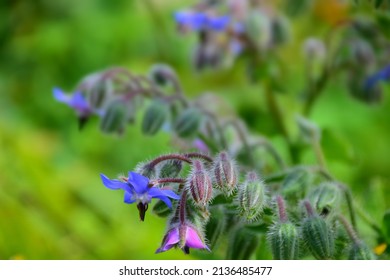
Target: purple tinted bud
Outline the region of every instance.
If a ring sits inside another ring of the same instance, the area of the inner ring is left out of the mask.
[[[204,206],[208,204],[211,199],[212,195],[212,181],[207,171],[206,171],[202,162],[198,160],[194,160],[192,166],[192,170],[191,174],[187,180],[187,186],[191,193],[193,199],[196,204]]]
[[[214,165],[213,169],[215,178],[216,186],[218,188],[228,195],[231,195],[236,187],[237,181],[237,172],[236,167],[234,162],[226,152],[221,152],[217,157],[215,161],[214,160]]]
[[[164,252],[170,249],[175,246],[177,246],[181,249],[186,253],[189,253],[189,248],[199,249],[203,249],[210,250],[203,240],[204,239],[202,235],[193,225],[187,223],[185,224],[177,224],[170,228],[167,232],[163,239],[161,246],[155,251],[158,253]]]

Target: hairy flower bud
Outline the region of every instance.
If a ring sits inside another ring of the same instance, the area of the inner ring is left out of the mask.
[[[199,160],[194,160],[192,165],[192,169],[191,174],[187,180],[187,186],[191,193],[194,201],[197,205],[204,206],[208,204],[211,199],[212,195],[212,182],[210,177],[208,173],[205,169],[203,163]]]
[[[300,200],[305,196],[306,192],[307,189],[311,182],[311,175],[306,169],[302,168],[303,169],[297,169],[287,175],[283,181],[281,185],[281,191],[282,195],[288,199],[294,199],[295,201]]]
[[[233,160],[229,156],[226,152],[221,152],[215,159],[213,168],[215,181],[217,188],[222,190],[226,195],[231,195],[235,188],[237,183],[237,172],[235,164]]]
[[[283,44],[289,40],[290,34],[289,23],[285,17],[279,16],[273,19],[271,23],[272,39],[273,44],[278,45]]]
[[[184,138],[190,138],[196,135],[200,127],[202,119],[202,115],[198,109],[194,108],[188,108],[181,113],[176,120],[174,124],[174,129],[178,136]]]
[[[330,227],[325,220],[316,214],[313,209],[311,205],[308,201],[305,201],[304,204],[308,213],[308,217],[303,221],[302,226],[302,235],[303,239],[307,246],[309,250],[316,259],[333,259],[335,248],[334,239],[334,235]]]
[[[135,172],[140,174],[146,177],[151,179],[156,177],[156,168],[152,165],[148,163],[140,162],[135,168]]]
[[[341,196],[340,190],[337,185],[331,182],[325,182],[314,188],[308,196],[310,201],[314,207],[320,215],[327,216],[327,215],[336,211],[338,207],[340,202]]]
[[[105,133],[111,133],[115,132],[122,133],[124,130],[127,117],[127,109],[126,105],[123,101],[119,100],[113,100],[107,107],[103,116],[100,123],[100,129]]]
[[[169,107],[163,102],[159,101],[155,101],[150,104],[150,105],[146,110],[143,120],[142,125],[142,132],[147,135],[153,135],[157,133],[163,125],[166,120],[167,120],[169,113]]]
[[[264,50],[267,49],[272,41],[272,23],[268,15],[258,10],[251,10],[244,22],[244,26],[248,37],[254,46],[260,50]]]
[[[261,179],[259,179],[255,172],[249,172],[246,177],[246,180],[238,188],[237,200],[238,204],[238,208],[240,215],[247,220],[250,221],[254,220],[259,217],[263,210],[263,208],[266,202],[266,191],[264,183]]]
[[[180,173],[182,169],[182,165],[183,167],[182,161],[178,160],[169,160],[161,163],[161,166],[159,170],[159,177],[162,178],[176,178]]]
[[[176,78],[176,74],[172,68],[165,64],[156,64],[150,69],[149,74],[150,79],[159,85],[165,85],[169,82]]]
[[[278,222],[269,230],[267,238],[269,243],[271,247],[273,258],[277,260],[287,260],[298,259],[299,254],[299,235],[298,230],[296,226],[290,222]]]
[[[375,259],[374,255],[371,250],[370,250],[366,244],[359,240],[358,242],[354,242],[351,246],[348,253],[350,261],[351,260],[373,260]]]

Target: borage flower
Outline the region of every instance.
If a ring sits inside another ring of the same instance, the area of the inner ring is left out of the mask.
[[[57,88],[53,88],[53,94],[54,98],[58,101],[66,104],[70,107],[75,110],[78,116],[79,120],[79,124],[80,130],[84,125],[89,117],[93,112],[93,111],[86,99],[81,92],[76,92],[72,95],[68,95],[64,93],[61,89]]]
[[[166,189],[162,189],[154,186],[150,183],[148,178],[134,172],[129,172],[128,178],[124,178],[125,182],[119,180],[107,178],[104,174],[101,174],[101,178],[103,183],[106,187],[110,189],[115,190],[121,189],[125,191],[124,196],[124,202],[130,204],[137,202],[137,208],[138,208],[141,221],[144,221],[145,215],[149,204],[153,198],[161,199],[169,208],[173,207],[169,198],[175,199],[176,200],[180,198],[178,195],[171,190]]]
[[[214,16],[206,14],[207,13],[188,11],[175,12],[174,16],[176,23],[181,27],[190,30],[196,31],[207,30],[211,30],[219,32],[224,31],[230,22],[230,18],[228,15],[220,16]]]
[[[171,228],[166,234],[163,239],[161,247],[156,250],[156,253],[164,252],[172,248],[172,247],[177,246],[182,249],[184,253],[188,254],[190,248],[210,250],[206,244],[202,240],[201,235],[193,225],[187,224],[180,224]]]
[[[390,81],[390,65],[389,65],[384,68],[367,78],[364,84],[364,86],[365,90],[369,90],[376,86],[377,83],[381,81]]]

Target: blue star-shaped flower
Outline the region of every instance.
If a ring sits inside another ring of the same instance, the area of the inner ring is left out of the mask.
[[[230,22],[230,18],[228,15],[220,16],[212,16],[205,13],[200,12],[184,11],[179,11],[174,14],[175,21],[181,26],[188,28],[195,31],[205,30],[224,31]]]
[[[101,178],[104,185],[108,188],[114,190],[122,189],[125,191],[124,198],[124,202],[130,204],[137,202],[137,207],[139,211],[140,215],[140,219],[143,221],[149,204],[153,198],[161,199],[169,208],[173,207],[169,198],[175,199],[176,200],[180,198],[176,193],[171,190],[163,189],[158,188],[151,185],[148,178],[134,172],[129,172],[128,177],[124,180],[127,182],[123,182],[119,180],[107,178],[104,174],[101,174]]]
[[[68,95],[64,93],[61,89],[57,88],[53,88],[53,94],[54,98],[58,101],[66,104],[70,107],[74,109],[80,116],[84,116],[89,115],[92,111],[90,107],[90,106],[85,98],[81,93],[82,92],[76,92],[72,95]]]
[[[369,90],[374,87],[375,87],[376,84],[381,81],[389,81],[390,79],[390,65],[389,65],[384,68],[367,78],[364,84],[364,85],[365,90]]]

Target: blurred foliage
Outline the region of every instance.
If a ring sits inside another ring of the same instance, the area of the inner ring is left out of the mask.
[[[176,70],[187,94],[193,96],[210,91],[224,99],[247,123],[251,130],[267,135],[281,152],[288,153],[269,117],[263,94],[257,86],[246,82],[244,65],[238,61],[234,68],[198,73],[188,63],[193,50],[191,46],[196,38],[189,36],[185,38],[176,32],[172,12],[183,7],[181,1],[89,0],[82,1],[66,0],[5,0],[0,3],[0,202],[0,259],[163,259],[220,258],[219,252],[224,246],[212,254],[197,252],[188,256],[177,250],[155,255],[165,230],[164,221],[155,215],[148,215],[146,223],[139,222],[136,207],[118,202],[123,194],[110,192],[101,183],[99,173],[115,176],[118,169],[126,172],[134,168],[137,162],[175,149],[163,131],[152,137],[142,136],[139,120],[120,137],[102,135],[92,120],[82,132],[78,131],[76,118],[68,108],[58,105],[52,96],[52,87],[57,86],[70,90],[86,74],[115,65],[127,67],[136,72],[145,72],[153,63],[162,62],[172,65]],[[388,125],[390,121],[390,89],[386,88],[382,103],[369,106],[351,97],[335,77],[318,101],[311,117],[323,130],[322,144],[330,172],[341,181],[351,186],[357,205],[378,224],[382,224],[383,214],[390,206],[390,158],[389,154],[390,132]],[[324,37],[331,25],[353,12],[345,7],[338,7],[336,1],[319,0],[308,14],[293,14],[293,39],[283,47],[282,54],[287,70],[282,83],[292,95],[279,94],[278,99],[288,120],[288,128],[294,136],[299,137],[294,114],[298,109],[293,101],[302,94],[304,72],[301,45],[306,35]],[[308,147],[304,154],[303,163],[312,164],[316,160]],[[365,236],[375,236],[368,226],[359,221],[358,228]],[[259,243],[258,257],[270,256],[263,242]],[[374,7],[367,5],[363,11],[368,14],[373,13]],[[386,16],[377,19],[386,22]],[[372,240],[369,247],[376,243]]]

